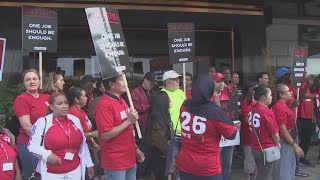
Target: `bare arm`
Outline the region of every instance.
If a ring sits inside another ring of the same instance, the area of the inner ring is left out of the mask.
[[[108,141],[119,135],[121,132],[131,125],[133,125],[127,121],[124,121],[123,123],[115,127],[111,130],[103,133],[101,135],[102,140],[107,142]]]
[[[96,138],[98,138],[98,131],[96,130],[97,131],[92,131],[88,133],[85,133],[85,137],[87,138],[91,137]]]
[[[30,115],[25,115],[18,118],[19,119],[20,125],[24,131],[25,131],[28,136],[30,136],[30,134],[32,127],[31,121],[30,119]]]
[[[273,134],[272,137],[275,144],[279,147],[281,147],[280,142],[280,140],[279,133],[275,133],[277,134]]]
[[[285,140],[288,144],[292,144],[292,143],[294,140],[289,133],[285,125],[280,125],[279,127],[281,135],[282,135],[283,139],[285,139]]]
[[[123,122],[123,123],[119,125],[114,127],[109,131],[102,133],[101,136],[102,140],[107,141],[108,141],[117,136],[128,127],[136,122],[139,116],[138,117],[138,112],[135,110],[134,110],[130,112],[128,119]]]
[[[16,160],[15,169],[15,180],[21,180],[22,179],[21,176],[21,172],[19,166],[18,160]]]

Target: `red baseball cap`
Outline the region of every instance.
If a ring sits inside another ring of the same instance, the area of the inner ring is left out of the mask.
[[[221,73],[215,73],[211,75],[213,76],[212,77],[214,81],[221,81],[219,80],[224,79],[224,75]]]

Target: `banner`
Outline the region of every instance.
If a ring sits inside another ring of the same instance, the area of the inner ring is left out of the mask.
[[[229,140],[225,138],[222,135],[219,146],[221,147],[225,147],[230,146],[240,145],[240,132],[237,128],[237,133],[235,139],[231,140]],[[241,122],[239,121],[234,121],[235,124]]]
[[[296,88],[300,87],[303,81],[305,73],[306,61],[308,54],[308,47],[296,46],[294,46],[293,53],[293,62],[291,74],[292,78],[291,79],[291,85]]]
[[[24,52],[57,52],[57,37],[58,33],[57,28],[57,15],[56,11],[47,8],[30,6],[23,6],[22,11],[22,48]]]
[[[168,38],[169,52],[170,62],[173,64],[190,62],[194,60],[195,54],[195,43],[194,24],[192,23],[168,23]]]
[[[232,120],[235,121],[239,120],[239,110],[238,101],[237,99],[239,98],[234,98],[236,99],[226,100],[221,100],[220,102],[220,106],[223,110],[227,118]]]
[[[130,66],[130,62],[128,53],[121,25],[120,17],[118,11],[104,8],[100,8],[87,8],[85,9],[89,26],[90,28],[91,34],[97,57],[100,65],[102,78],[105,79],[117,76],[122,74],[124,70],[129,70]]]
[[[6,39],[4,38],[0,38],[0,81],[2,81],[3,70],[5,57],[6,41]]]

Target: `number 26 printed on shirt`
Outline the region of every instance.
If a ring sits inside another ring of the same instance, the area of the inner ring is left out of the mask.
[[[199,116],[195,116],[193,117],[192,126],[192,130],[194,133],[199,135],[204,133],[206,130],[206,126],[205,121],[206,123],[207,119]],[[191,120],[191,116],[190,113],[186,112],[182,112],[181,117],[182,118],[186,118],[182,121],[181,125],[183,130],[190,132],[191,128],[189,124]]]
[[[260,127],[260,118],[261,118],[260,114],[256,113],[255,112],[253,116],[251,111],[249,114],[249,116],[248,123],[251,128],[252,126],[252,121],[253,123],[254,128],[256,128]]]

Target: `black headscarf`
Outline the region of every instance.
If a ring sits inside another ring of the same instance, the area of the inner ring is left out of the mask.
[[[231,120],[226,117],[223,111],[220,107],[216,105],[212,102],[211,98],[214,92],[214,82],[211,76],[209,75],[199,75],[194,84],[193,82],[192,89],[192,99],[188,100],[184,102],[184,106],[191,112],[195,115],[209,119],[222,122],[227,124],[234,125],[234,124]]]

